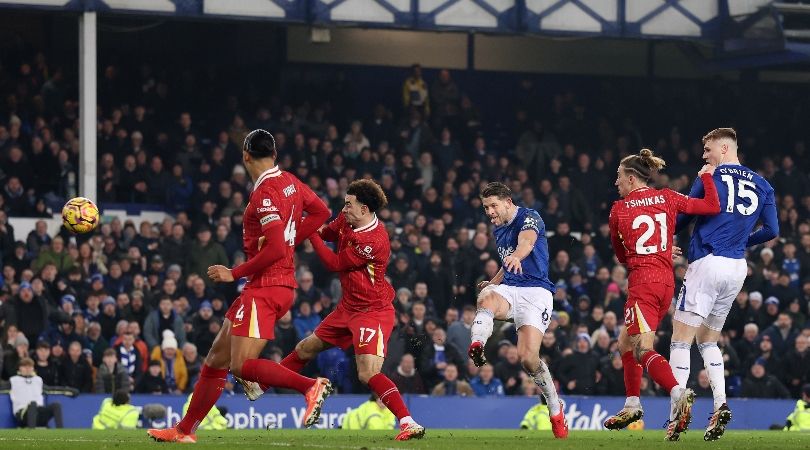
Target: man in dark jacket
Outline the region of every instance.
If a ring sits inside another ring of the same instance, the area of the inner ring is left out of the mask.
[[[27,337],[35,339],[39,336],[47,329],[48,322],[47,318],[48,312],[46,301],[40,296],[35,295],[30,283],[26,282],[21,282],[18,293],[6,306],[5,316],[7,324],[14,324]]]
[[[763,361],[757,360],[751,367],[749,375],[743,382],[741,392],[741,397],[754,398],[789,398],[790,394],[786,387],[774,376],[767,374]]]
[[[88,393],[92,392],[93,384],[92,369],[88,362],[80,343],[75,341],[70,344],[68,351],[68,356],[62,364],[60,378],[65,386],[76,388],[82,393]]]
[[[577,340],[575,344],[575,351],[571,354],[563,358],[558,369],[558,378],[561,386],[570,394],[587,395],[594,395],[595,391],[596,378],[596,374],[599,368],[599,361],[595,354],[591,353],[590,338],[587,334],[583,333],[577,336]]]
[[[454,364],[458,367],[464,367],[465,362],[461,355],[460,351],[451,344],[446,343],[446,332],[441,328],[437,328],[433,331],[432,338],[432,343],[424,346],[420,354],[419,366],[422,379],[428,392],[435,385],[443,379],[444,375],[444,370],[448,364]]]

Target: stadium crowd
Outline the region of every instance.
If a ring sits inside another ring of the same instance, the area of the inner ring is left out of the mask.
[[[336,213],[342,207],[345,188],[355,178],[370,177],[381,183],[390,203],[379,215],[389,231],[393,255],[387,274],[396,291],[397,326],[389,341],[385,371],[404,393],[443,395],[537,395],[536,387],[519,365],[514,324],[501,323],[486,347],[491,364],[477,369],[467,358],[478,281],[490,279],[500,267],[488,220],[483,213],[477,191],[484,181],[504,181],[514,190],[516,204],[539,210],[548,232],[555,311],[541,347],[563,394],[624,396],[621,357],[616,349],[627,285],[626,270],[613,258],[606,215],[617,195],[612,185],[619,159],[647,144],[670,163],[658,182],[686,193],[702,162],[700,136],[711,128],[736,125],[746,162],[772,182],[778,196],[782,237],[749,252],[749,276],[728,319],[721,344],[731,396],[798,398],[803,384],[810,382],[810,179],[806,140],[807,104],[793,87],[692,81],[642,83],[605,79],[578,90],[530,77],[520,79],[506,95],[508,116],[478,106],[489,93],[463,87],[447,69],[424,74],[417,64],[403,77],[399,104],[379,104],[355,117],[347,113],[346,81],[331,81],[318,88],[292,83],[284,94],[225,95],[206,85],[217,71],[190,78],[156,71],[150,66],[105,65],[99,80],[98,165],[98,204],[146,203],[163,207],[171,216],[160,223],[107,221],[91,235],[49,234],[43,221],[27,237],[15,234],[9,216],[51,217],[53,207],[78,193],[78,104],[63,71],[39,52],[0,67],[0,233],[1,371],[3,381],[16,373],[19,360],[31,355],[45,384],[108,394],[122,388],[141,393],[189,393],[230,303],[243,284],[213,285],[204,274],[209,265],[242,263],[242,219],[252,183],[240,163],[242,139],[251,128],[264,128],[274,133],[282,166],[310,185]],[[298,285],[295,306],[278,322],[275,339],[263,356],[280,360],[326,316],[340,298],[340,286],[306,242],[297,249]],[[331,378],[341,392],[361,392],[352,355],[332,348],[304,370]],[[671,319],[666,318],[658,332],[657,352],[669,354]],[[690,382],[700,396],[712,396],[707,375],[696,369]],[[678,290],[687,266],[682,258],[674,269]],[[660,394],[646,377],[642,382],[642,395]],[[688,233],[677,240],[687,250]],[[693,367],[703,367],[695,349]],[[728,118],[724,124],[706,118]]]

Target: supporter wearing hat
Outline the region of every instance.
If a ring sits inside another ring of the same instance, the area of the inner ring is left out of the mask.
[[[9,301],[4,304],[6,324],[12,323],[15,324],[20,332],[31,339],[35,339],[41,335],[47,328],[49,324],[48,319],[49,310],[45,299],[41,296],[36,294],[31,284],[24,280],[20,285],[16,295]]]
[[[740,396],[748,398],[780,398],[787,399],[790,395],[786,387],[775,377],[766,370],[766,362],[761,358],[757,358],[751,367],[747,376],[743,381]]]
[[[178,352],[178,341],[171,330],[167,329],[163,331],[161,344],[153,349],[150,356],[152,360],[160,361],[161,367],[161,373],[166,382],[170,392],[180,394],[186,389],[188,382],[188,374],[186,365],[184,359]]]
[[[586,395],[594,395],[596,383],[595,373],[599,368],[599,359],[591,350],[591,337],[586,333],[578,333],[573,344],[574,352],[564,357],[560,362],[558,368],[558,379],[561,387],[571,394]]]

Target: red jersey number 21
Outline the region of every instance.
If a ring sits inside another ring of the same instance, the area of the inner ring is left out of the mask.
[[[666,213],[659,213],[652,217],[648,215],[640,215],[635,218],[632,224],[632,229],[635,230],[644,227],[642,234],[636,242],[635,250],[636,254],[641,255],[663,252],[667,250],[667,237],[668,233],[667,226],[667,217]],[[647,245],[650,240],[654,235],[658,230],[660,234],[660,246],[656,245]]]

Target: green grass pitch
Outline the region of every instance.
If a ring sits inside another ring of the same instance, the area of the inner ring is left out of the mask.
[[[704,449],[810,449],[810,434],[773,431],[730,431],[718,442],[703,442],[701,429],[684,434],[679,442],[664,442],[664,430],[650,430],[637,432],[573,431],[568,439],[563,441],[554,440],[550,431],[492,430],[429,430],[423,440],[394,442],[395,431],[290,430],[230,430],[219,432],[199,432],[197,445],[191,448],[242,449],[402,449],[484,449],[488,450],[501,449],[515,450],[533,448],[544,449],[638,449],[642,448],[671,449],[699,448]],[[12,429],[0,431],[0,449],[120,449],[124,450],[164,448],[178,444],[157,443],[148,438],[145,430],[124,431],[60,430],[37,430]]]

